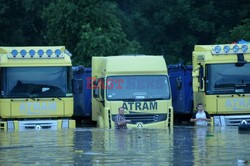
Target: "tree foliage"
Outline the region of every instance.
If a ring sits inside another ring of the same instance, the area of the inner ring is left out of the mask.
[[[104,56],[121,54],[134,53],[139,48],[139,44],[133,40],[132,42],[127,40],[126,35],[122,30],[120,23],[116,15],[117,9],[115,3],[109,1],[89,0],[74,0],[70,1],[64,0],[59,0],[54,3],[51,3],[44,13],[44,18],[47,22],[48,27],[47,36],[49,41],[51,45],[57,44],[66,45],[73,53],[73,57],[75,64],[83,64],[89,67],[91,60],[91,56]]]
[[[120,0],[116,1],[112,0],[73,0],[69,1],[65,0],[14,0],[10,1],[4,0],[0,0],[0,44],[12,46],[17,45],[65,45],[68,50],[73,53],[73,60],[74,64],[81,64],[86,66],[90,66],[92,56],[103,56],[123,54],[163,54],[168,64],[179,62],[190,63],[193,48],[195,44],[212,44],[231,43],[242,39],[250,41],[250,0],[227,1],[209,0],[210,1],[196,0],[159,0],[155,1],[149,0]]]
[[[247,28],[238,28],[242,20],[246,19],[245,24],[249,23],[250,11],[249,6],[250,2],[246,0],[232,1],[229,2],[212,0],[208,1],[196,0],[162,0],[154,1],[148,0],[138,1],[130,0],[124,1],[120,0],[119,5],[122,11],[120,17],[124,20],[122,25],[129,38],[138,41],[141,45],[141,51],[146,54],[163,54],[168,63],[179,62],[190,62],[193,48],[195,44],[213,44],[222,41],[218,39],[227,39],[226,42],[232,42],[230,36],[240,39],[246,37],[242,35],[247,33]]]
[[[4,0],[0,0],[0,32],[1,30],[0,37],[0,45],[8,46],[29,45],[46,45],[46,41],[44,37],[43,33],[44,27],[45,29],[44,23],[41,18],[41,15],[43,11],[44,6],[45,6],[50,2],[47,0],[10,0],[12,1]]]

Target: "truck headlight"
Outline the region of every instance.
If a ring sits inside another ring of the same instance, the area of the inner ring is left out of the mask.
[[[215,116],[214,119],[214,125],[217,126],[221,126],[220,120],[218,116]]]

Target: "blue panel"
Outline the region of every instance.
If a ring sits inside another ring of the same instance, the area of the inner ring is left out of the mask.
[[[91,68],[85,68],[81,66],[71,68],[73,69],[73,77],[74,81],[73,85],[74,95],[74,116],[79,117],[87,117],[91,116],[91,89],[90,85],[91,73]],[[82,89],[80,92],[79,89]]]
[[[172,99],[173,103],[174,111],[176,113],[184,114],[188,114],[192,113],[193,105],[193,101],[192,82],[192,66],[190,65],[186,66],[181,64],[176,64],[172,65],[168,65],[168,71],[170,80],[172,96],[173,100]]]

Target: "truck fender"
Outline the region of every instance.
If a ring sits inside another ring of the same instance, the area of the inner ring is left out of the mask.
[[[104,128],[104,121],[102,116],[98,116],[97,121],[97,127],[102,128]]]

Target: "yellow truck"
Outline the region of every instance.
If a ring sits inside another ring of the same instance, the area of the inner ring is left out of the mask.
[[[73,113],[73,98],[71,81],[72,79],[72,66],[70,56],[71,55],[63,46],[51,47],[37,47],[0,47],[0,124],[0,128],[8,131],[19,130],[37,129],[35,130],[47,129],[70,128],[75,126],[75,121],[70,119]]]
[[[173,126],[173,111],[171,94],[167,69],[163,56],[147,56],[124,55],[120,56],[100,57],[92,57],[92,87],[93,91],[92,96],[92,120],[97,122],[97,126],[101,128],[115,128],[115,117],[118,113],[118,108],[122,106],[125,110],[125,116],[127,120],[131,120],[131,124],[128,124],[128,128],[136,127],[139,128],[160,128],[169,126]]]
[[[204,103],[207,111],[213,116],[213,124],[221,126],[234,125],[239,125],[242,120],[247,120],[245,121],[250,122],[250,62],[250,52],[249,48],[250,44],[224,44],[222,45],[196,45],[193,52],[193,70],[192,74],[193,78],[194,106],[198,103]]]

